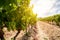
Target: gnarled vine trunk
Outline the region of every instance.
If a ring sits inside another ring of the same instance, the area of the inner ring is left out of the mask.
[[[16,35],[14,36],[14,40],[16,40],[16,38],[19,34],[21,30],[16,30],[18,31]]]
[[[4,33],[2,29],[0,27],[0,39],[3,40],[4,40]]]

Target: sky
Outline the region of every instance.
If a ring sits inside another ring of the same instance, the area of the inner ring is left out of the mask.
[[[46,17],[52,15],[57,14],[56,9],[57,11],[57,7],[53,6],[56,4],[56,0],[31,0],[30,6],[31,5],[33,4],[34,5],[33,10],[34,13],[37,14],[38,17]],[[59,8],[59,10],[60,10],[60,9]],[[58,14],[59,14],[59,13],[58,12]]]

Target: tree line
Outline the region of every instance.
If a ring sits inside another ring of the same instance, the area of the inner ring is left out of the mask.
[[[55,15],[43,18],[39,18],[40,21],[44,21],[51,22],[55,22],[57,26],[60,26],[60,14],[57,14]]]

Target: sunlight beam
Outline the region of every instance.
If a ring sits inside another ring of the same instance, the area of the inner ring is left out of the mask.
[[[36,13],[37,13],[38,17],[44,17],[49,15],[45,15],[51,8],[55,2],[55,0],[31,0],[31,6],[33,4],[34,5],[33,12]]]

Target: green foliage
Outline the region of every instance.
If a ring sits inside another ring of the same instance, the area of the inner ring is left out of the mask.
[[[17,2],[17,0],[2,0],[4,1],[0,0],[0,7],[10,6],[8,5],[10,4],[14,4],[12,3],[16,4]]]
[[[59,25],[60,19],[60,14],[56,14],[58,15],[55,15],[43,18],[39,18],[39,20],[43,21],[54,22],[52,21],[56,22],[56,23],[59,27],[60,23]]]
[[[36,15],[33,13],[32,8],[28,5],[30,4],[30,0],[2,0],[4,1],[0,0],[0,24],[2,27],[4,23],[8,29],[9,30],[13,30],[17,29],[18,31],[18,29],[22,30],[27,29],[25,28],[29,25],[27,24],[30,24],[32,25],[36,23],[37,19]]]
[[[6,24],[9,31],[12,30],[16,29],[16,22],[7,22]]]

